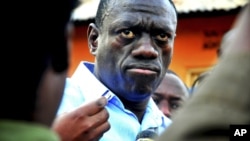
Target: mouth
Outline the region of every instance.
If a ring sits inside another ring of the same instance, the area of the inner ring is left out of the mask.
[[[130,66],[126,68],[127,72],[129,73],[141,75],[155,75],[159,73],[159,69],[157,67],[151,66]]]
[[[140,74],[147,75],[157,74],[157,72],[151,70],[145,69],[144,69],[135,68],[131,69],[126,70],[130,73]]]

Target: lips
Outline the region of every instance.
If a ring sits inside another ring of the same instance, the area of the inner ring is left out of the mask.
[[[153,66],[139,65],[141,66],[135,65],[134,65],[127,67],[126,70],[128,73],[138,74],[145,75],[154,75],[158,74],[160,69],[157,67]]]
[[[148,75],[156,74],[157,72],[150,70],[146,69],[142,69],[135,68],[131,69],[126,70],[130,73],[135,73],[139,74]]]

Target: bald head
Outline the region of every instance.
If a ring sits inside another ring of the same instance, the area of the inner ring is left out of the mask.
[[[174,112],[180,108],[189,96],[189,92],[187,87],[181,79],[173,72],[167,72],[164,78],[161,83],[155,91],[153,95],[153,98],[161,111],[168,117],[171,118],[173,113]]]

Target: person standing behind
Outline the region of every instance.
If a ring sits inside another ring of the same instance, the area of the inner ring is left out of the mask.
[[[80,127],[82,117],[80,113],[79,106],[83,105],[103,95],[107,96],[109,100],[106,108],[109,113],[109,120],[111,128],[100,137],[100,141],[109,141],[113,140],[120,141],[130,141],[135,140],[138,133],[149,128],[155,129],[155,132],[160,133],[170,125],[171,120],[164,116],[150,96],[160,83],[164,76],[171,61],[177,24],[177,13],[172,1],[166,0],[151,1],[149,0],[101,0],[97,12],[95,22],[90,24],[87,32],[90,51],[95,57],[95,63],[85,62],[81,62],[71,78],[67,79],[65,94],[58,113],[58,117],[53,129],[59,133],[63,141],[70,140],[77,140],[83,135],[93,136],[91,131],[86,132]],[[100,130],[92,127],[92,131]],[[99,120],[100,124],[104,121]]]
[[[164,114],[166,116],[169,118],[172,118],[173,116],[179,108],[181,108],[185,102],[189,97],[189,90],[185,83],[179,78],[176,73],[171,70],[168,70],[165,76],[161,82],[161,83],[155,91],[152,96],[153,99],[156,103],[158,107]]]

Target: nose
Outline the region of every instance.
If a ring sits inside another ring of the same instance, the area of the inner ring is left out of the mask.
[[[169,118],[171,118],[171,112],[169,108],[169,106],[168,106],[164,104],[163,106],[162,104],[159,108],[163,113],[163,114]]]
[[[171,118],[171,113],[168,107],[167,106],[163,106],[159,109],[163,112],[163,114],[169,118]]]
[[[141,38],[136,46],[136,48],[132,51],[132,55],[135,57],[139,58],[143,58],[152,59],[157,58],[158,54],[158,53],[154,47],[151,39],[149,35],[147,34],[143,34]]]

